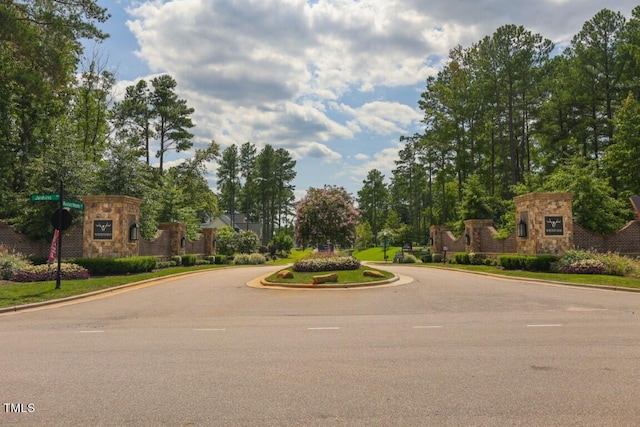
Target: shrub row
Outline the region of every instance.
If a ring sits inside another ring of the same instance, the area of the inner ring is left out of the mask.
[[[233,260],[234,264],[239,265],[252,265],[265,264],[266,260],[265,256],[259,253],[254,253],[250,254],[236,254]]]
[[[500,255],[498,258],[498,264],[508,270],[521,270],[545,272],[551,271],[552,264],[558,260],[558,257],[553,255]]]
[[[349,256],[338,256],[335,255],[331,256],[315,256],[303,258],[295,261],[292,269],[297,272],[316,272],[342,270],[355,270],[359,269],[361,264],[360,261],[353,257]]]
[[[50,265],[46,264],[42,264],[40,265],[30,265],[17,272],[12,278],[11,280],[15,282],[27,282],[48,281],[57,280],[57,264]],[[79,265],[71,263],[61,263],[61,279],[66,280],[88,279],[90,276],[86,268],[84,268]]]
[[[14,275],[20,270],[25,268],[31,264],[23,255],[14,253],[6,253],[4,254],[0,254],[0,279],[5,280],[11,280]]]
[[[91,275],[118,275],[148,272],[156,268],[157,260],[154,256],[142,256],[140,257],[118,258],[83,258],[74,260],[75,263],[87,269]]]

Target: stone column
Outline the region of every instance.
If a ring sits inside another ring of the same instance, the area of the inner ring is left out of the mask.
[[[82,198],[84,207],[83,244],[83,257],[90,258],[113,258],[137,256],[139,252],[138,240],[130,240],[131,225],[139,225],[140,215],[140,199],[126,196],[85,196]]]
[[[532,193],[515,197],[516,211],[516,236],[517,252],[523,254],[550,254],[559,255],[574,248],[573,235],[574,237],[572,213],[572,193]],[[522,225],[526,226],[526,236],[524,232]]]

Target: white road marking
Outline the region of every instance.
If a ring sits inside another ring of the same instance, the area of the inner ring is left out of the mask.
[[[78,331],[78,333],[104,333],[104,330],[84,330],[82,331]]]
[[[443,328],[443,326],[414,326],[413,329],[439,329]]]
[[[563,325],[561,324],[528,324],[527,327],[560,327]]]
[[[338,330],[341,328],[337,327],[311,327],[306,329],[310,330]]]
[[[193,329],[193,331],[226,331],[226,329],[220,328],[200,328],[196,329]]]

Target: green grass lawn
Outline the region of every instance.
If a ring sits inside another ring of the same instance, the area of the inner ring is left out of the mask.
[[[299,250],[293,249],[288,257],[286,258],[279,259],[275,261],[271,261],[267,262],[267,265],[279,265],[292,263],[296,260],[304,257],[310,255],[314,250],[310,248],[305,250]]]
[[[384,262],[384,251],[383,247],[375,247],[359,251],[355,251],[352,255],[358,260],[365,261]],[[393,261],[394,254],[403,248],[399,247],[392,246],[387,248],[386,254],[387,254],[389,262]]]
[[[265,279],[267,282],[282,283],[296,283],[311,284],[313,281],[313,276],[320,275],[330,274],[334,273],[338,274],[338,280],[337,284],[364,283],[374,282],[389,279],[394,276],[392,273],[368,267],[363,266],[356,270],[342,270],[338,271],[316,272],[305,273],[299,272],[293,272],[291,268],[287,268],[293,273],[294,277],[291,279],[281,279],[277,277],[278,271]],[[375,278],[362,275],[364,270],[374,270],[379,271],[384,274],[384,278]]]
[[[495,274],[503,276],[521,278],[527,278],[567,283],[599,285],[615,287],[640,288],[640,279],[636,278],[607,275],[583,274],[570,274],[550,273],[534,272],[515,270],[505,270],[490,266],[463,265],[453,264],[436,264],[429,263],[425,264],[413,264],[417,266],[430,267],[443,267],[474,272],[479,272]]]
[[[40,302],[83,294],[140,281],[168,276],[175,274],[226,267],[222,265],[204,265],[191,267],[173,267],[152,272],[120,276],[96,277],[85,280],[61,280],[61,289],[55,290],[55,281],[0,284],[0,308]]]

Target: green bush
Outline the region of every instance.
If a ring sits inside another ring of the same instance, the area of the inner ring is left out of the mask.
[[[237,254],[234,258],[234,264],[239,265],[254,265],[263,264],[267,261],[264,255],[257,253],[253,253],[251,254]]]
[[[176,265],[175,261],[160,261],[162,262],[157,262],[156,268],[161,269],[173,267],[177,266]]]
[[[152,256],[146,256],[142,257],[114,258],[83,258],[74,260],[73,262],[87,269],[91,275],[99,276],[106,275],[113,275],[132,274],[146,272],[153,270],[157,264],[157,259]]]
[[[431,253],[429,251],[421,256],[421,261],[424,263],[429,263],[433,261],[433,258]]]
[[[443,261],[443,255],[439,253],[434,253],[432,257],[432,261],[435,263],[442,263]]]
[[[0,248],[0,279],[6,280],[10,280],[18,271],[25,268],[31,264],[25,256],[21,254],[17,253],[10,253],[7,251],[1,251],[2,248]]]
[[[192,266],[196,265],[197,257],[195,254],[186,254],[182,256],[182,265],[185,266]]]
[[[171,261],[175,262],[177,266],[181,266],[182,264],[182,257],[178,255],[173,255],[175,256],[171,256],[170,261]]]
[[[554,262],[557,261],[558,257],[551,255],[514,255],[508,254],[506,255],[500,255],[498,259],[498,264],[508,270],[515,270],[538,271],[542,272],[551,271],[551,267]]]
[[[489,265],[491,264],[486,264],[487,259],[485,254],[479,253],[475,253],[471,252],[470,254],[469,252],[469,263],[472,265]]]
[[[297,272],[316,272],[325,271],[348,270],[355,270],[359,269],[361,264],[360,261],[353,257],[347,256],[337,256],[332,254],[320,255],[315,254],[311,256],[299,259],[294,262],[293,270]]]
[[[630,258],[613,253],[606,253],[602,254],[595,252],[580,250],[570,250],[563,254],[554,265],[554,270],[559,272],[572,273],[583,271],[596,271],[603,270],[602,274],[621,276],[640,277],[640,264]]]
[[[213,264],[210,259],[206,259],[209,257],[206,258],[198,259],[197,258],[195,266],[196,265],[209,265]]]
[[[40,264],[42,265],[30,265],[17,272],[12,278],[11,280],[17,282],[27,282],[48,281],[57,280],[57,265]],[[86,268],[84,268],[79,265],[71,263],[61,263],[61,279],[66,280],[88,279],[90,276]]]
[[[214,256],[214,263],[220,265],[224,263],[226,258],[224,255],[221,255],[219,254]]]
[[[412,254],[407,253],[401,258],[400,259],[400,263],[412,264],[417,262],[417,258]]]
[[[470,258],[468,253],[464,252],[458,252],[454,254],[454,259],[456,264],[466,265],[470,264]]]

